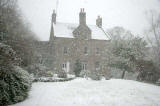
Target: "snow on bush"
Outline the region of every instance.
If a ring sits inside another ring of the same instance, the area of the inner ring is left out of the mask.
[[[60,70],[62,71],[59,71],[58,76],[60,78],[67,78],[67,74],[64,70]]]
[[[159,80],[155,83],[160,86],[160,79],[158,79]]]
[[[31,80],[29,75],[28,72],[27,72],[18,66],[14,66],[13,68],[12,66],[12,69],[4,71],[1,71],[0,74],[0,93],[1,91],[0,96],[0,105],[4,105],[11,104],[19,102],[23,100],[27,97],[28,94],[27,94],[31,86]]]
[[[0,43],[0,105],[2,106],[10,104],[16,103],[23,100],[27,97],[27,93],[31,86],[31,82],[29,74],[24,70],[18,66],[21,62],[19,58],[18,59],[15,52],[10,46]]]
[[[81,77],[88,79],[97,80],[101,80],[103,78],[107,79],[106,80],[110,79],[110,77],[108,73],[106,74],[102,74],[101,75],[100,70],[88,71],[90,70],[82,70],[80,74],[80,78]],[[98,71],[99,71],[99,72],[98,73]]]
[[[42,64],[33,64],[35,65],[31,65],[26,68],[26,69],[29,73],[34,75],[36,77],[53,77],[53,72],[50,71],[47,67]]]

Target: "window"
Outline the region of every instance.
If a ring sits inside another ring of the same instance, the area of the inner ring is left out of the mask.
[[[68,48],[66,47],[64,47],[64,54],[68,54]]]
[[[98,62],[96,62],[95,65],[96,70],[99,70],[100,68],[100,63]]]
[[[67,65],[68,64],[64,63],[62,65],[62,69],[66,69]]]
[[[100,52],[99,48],[96,48],[96,55],[99,55],[100,53]]]
[[[88,54],[88,48],[86,46],[84,49],[84,54]]]
[[[87,70],[87,63],[82,63],[82,70]]]

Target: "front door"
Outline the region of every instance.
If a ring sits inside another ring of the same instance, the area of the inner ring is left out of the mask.
[[[70,63],[67,61],[65,64],[64,62],[62,68],[67,74],[70,70]]]
[[[67,64],[66,67],[67,65],[66,70],[67,74],[70,70],[70,62],[68,60],[66,64]]]

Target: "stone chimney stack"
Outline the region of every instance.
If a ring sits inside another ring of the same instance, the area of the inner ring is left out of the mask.
[[[100,28],[102,28],[102,19],[99,15],[98,18],[96,20],[96,25]]]
[[[84,8],[81,8],[81,10],[79,14],[79,24],[82,25],[86,25],[86,12],[84,12]]]
[[[92,33],[91,29],[87,26],[86,21],[86,12],[84,12],[84,8],[81,8],[81,10],[79,14],[79,26],[75,29],[74,29],[72,33],[73,33],[74,37],[76,37],[80,39],[86,39],[84,40],[91,39],[91,33]]]
[[[55,10],[53,10],[52,19],[52,23],[56,24],[56,14]]]

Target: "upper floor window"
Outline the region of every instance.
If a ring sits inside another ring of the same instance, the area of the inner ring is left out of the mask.
[[[96,71],[97,70],[101,69],[100,68],[100,62],[97,61],[95,64]]]
[[[88,54],[88,48],[86,46],[84,49],[84,54]]]
[[[100,49],[98,48],[96,48],[96,55],[99,55],[100,53]]]
[[[64,51],[63,52],[64,54],[68,54],[68,48],[66,47],[64,47]]]

